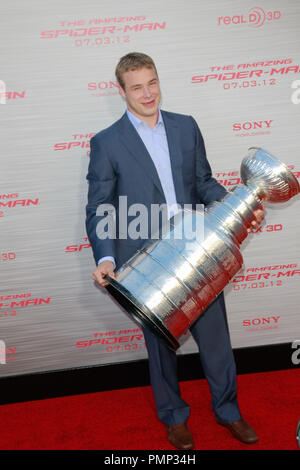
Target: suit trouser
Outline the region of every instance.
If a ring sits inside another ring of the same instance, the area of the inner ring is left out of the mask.
[[[216,417],[228,422],[238,421],[241,417],[237,401],[236,378],[236,368],[229,335],[223,292],[205,311],[190,328],[191,333],[197,343],[203,370],[209,385],[212,399],[212,407]],[[149,360],[150,378],[159,419],[167,425],[180,423],[186,421],[190,414],[190,407],[181,397],[177,376],[177,360],[176,353],[169,348],[150,331],[143,329]]]

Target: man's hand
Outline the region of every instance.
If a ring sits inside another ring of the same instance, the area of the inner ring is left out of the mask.
[[[253,228],[255,230],[257,229],[264,218],[264,211],[259,209],[255,211],[254,210],[254,214],[256,218],[256,220],[251,222],[252,227],[247,229],[248,233],[252,232]]]
[[[114,268],[114,264],[112,261],[106,260],[99,264],[95,270],[92,275],[93,280],[97,282],[100,286],[104,287],[108,285],[110,284],[105,280],[106,275],[108,275],[112,278],[115,279]]]

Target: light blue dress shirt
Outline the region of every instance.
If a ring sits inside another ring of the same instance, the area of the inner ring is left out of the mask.
[[[152,129],[143,121],[138,118],[127,109],[127,116],[135,128],[147,149],[151,157],[157,171],[165,197],[168,210],[168,217],[170,218],[178,212],[176,197],[173,179],[168,145],[166,133],[160,109],[159,114],[158,121],[154,128]],[[106,256],[99,260],[98,264],[105,260],[109,260],[115,263],[114,257]]]

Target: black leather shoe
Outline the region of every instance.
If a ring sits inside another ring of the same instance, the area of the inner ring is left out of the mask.
[[[253,444],[257,442],[258,441],[258,437],[255,432],[249,424],[243,419],[241,419],[237,421],[229,423],[219,419],[220,418],[216,418],[217,423],[227,428],[235,438],[242,442],[246,444]]]
[[[173,425],[167,425],[167,432],[168,440],[172,445],[178,449],[184,450],[193,449],[194,445],[193,439],[186,422]]]

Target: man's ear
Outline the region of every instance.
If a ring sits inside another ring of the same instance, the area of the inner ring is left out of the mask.
[[[121,85],[119,85],[119,93],[124,99],[125,97],[125,90],[123,89]]]

